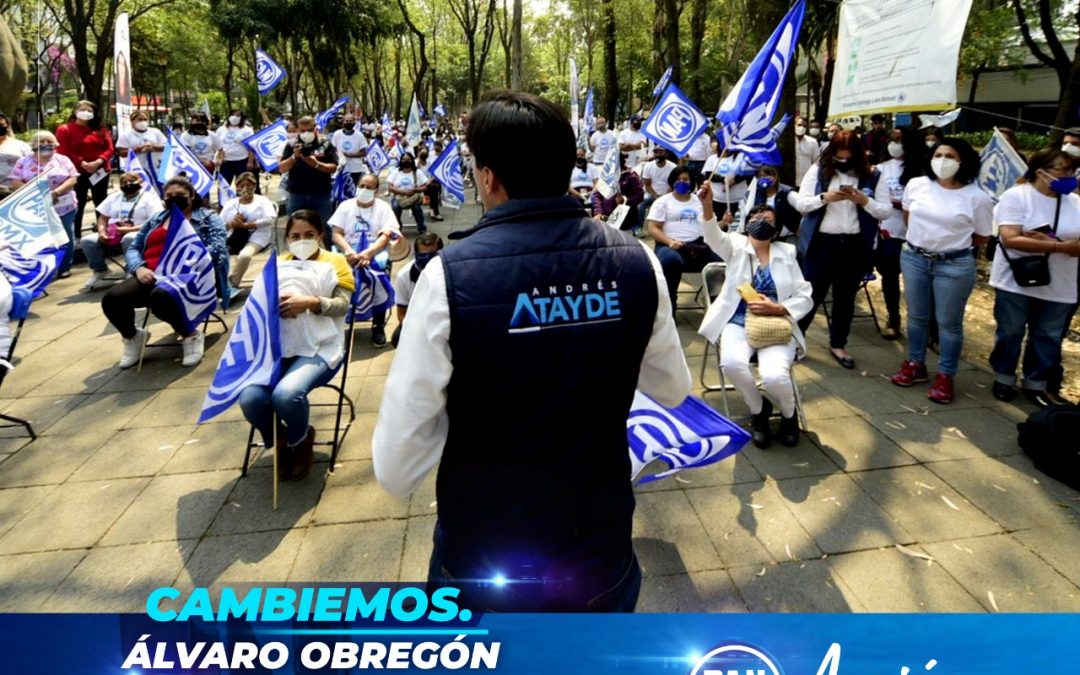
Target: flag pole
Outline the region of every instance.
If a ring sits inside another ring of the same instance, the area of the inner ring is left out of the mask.
[[[272,472],[273,490],[272,496],[273,510],[278,511],[279,491],[278,466],[279,460],[278,454],[276,449],[277,445],[277,427],[278,429],[276,410],[272,415],[272,440],[271,449],[273,456],[273,468]]]

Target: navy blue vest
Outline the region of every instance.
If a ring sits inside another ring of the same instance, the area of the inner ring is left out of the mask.
[[[635,239],[589,218],[578,198],[565,196],[538,200],[512,200],[488,212],[462,242],[441,251],[447,287],[453,372],[448,388],[449,433],[437,475],[438,535],[446,570],[455,578],[541,579],[568,604],[610,587],[632,559],[631,534],[634,499],[631,485],[626,423],[658,304],[657,277],[646,253]]]
[[[794,189],[790,186],[782,184],[778,187],[774,209],[776,211],[777,225],[782,228],[786,227],[791,233],[798,233],[802,216],[788,201],[788,196]],[[755,205],[765,204],[767,200],[767,191],[759,189],[756,193]]]
[[[802,221],[797,246],[799,254],[805,258],[814,237],[824,217],[828,205],[804,215]],[[862,208],[858,206],[857,211],[861,234],[866,254],[867,265],[871,259],[880,225],[877,219]],[[868,176],[859,180],[857,188],[872,197],[880,176],[878,170],[872,170]],[[823,172],[819,170],[818,181],[816,188],[816,194],[822,194],[828,191],[828,183]]]

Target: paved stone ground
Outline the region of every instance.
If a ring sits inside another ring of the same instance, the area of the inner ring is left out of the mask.
[[[885,380],[903,358],[902,345],[880,340],[869,321],[857,320],[851,347],[860,369],[846,372],[832,361],[825,347],[824,321],[810,330],[810,356],[797,370],[811,429],[797,448],[748,449],[733,459],[640,489],[634,537],[646,575],[639,610],[658,612],[715,611],[1080,611],[1080,494],[1036,472],[1015,444],[1015,426],[1030,410],[998,403],[990,394],[991,376],[965,361],[953,405],[929,407],[924,386],[902,391]],[[432,479],[409,502],[392,499],[373,481],[369,444],[393,350],[372,350],[367,329],[359,329],[346,388],[358,407],[334,474],[325,476],[327,458],[305,482],[283,484],[280,511],[271,510],[269,457],[260,459],[245,480],[239,474],[247,428],[237,408],[201,428],[193,424],[225,340],[220,333],[209,336],[207,358],[194,370],[180,367],[178,350],[154,350],[141,374],[115,368],[121,345],[99,310],[100,293],[78,293],[87,271],[79,268],[71,279],[54,283],[50,296],[37,302],[18,349],[19,367],[0,388],[0,410],[31,419],[41,437],[32,443],[8,430],[0,436],[0,611],[141,611],[147,592],[161,585],[218,587],[238,582],[385,581],[424,579],[435,510]],[[685,350],[696,376],[706,350],[694,331],[703,313],[685,310],[677,316]],[[469,207],[433,228],[443,234],[475,222],[477,207]],[[733,395],[732,415],[746,415],[745,406]],[[162,323],[152,327],[158,342],[168,342]],[[331,428],[331,417],[316,416],[317,429]]]

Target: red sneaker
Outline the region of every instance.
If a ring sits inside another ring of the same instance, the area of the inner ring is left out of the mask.
[[[907,387],[917,383],[927,382],[929,379],[925,363],[907,360],[902,363],[900,371],[893,375],[890,379],[891,382],[899,386]]]
[[[954,377],[938,373],[932,386],[929,391],[928,395],[929,399],[935,402],[943,404],[951,402],[954,397]]]

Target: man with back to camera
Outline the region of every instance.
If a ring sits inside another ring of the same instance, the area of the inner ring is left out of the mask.
[[[528,93],[502,92],[474,108],[466,136],[475,160],[474,176],[486,215],[425,266],[413,294],[380,410],[372,446],[375,475],[388,492],[404,497],[412,493],[437,462],[437,518],[428,587],[460,587],[462,606],[494,611],[633,611],[640,589],[641,573],[630,541],[634,504],[625,424],[637,388],[666,406],[678,405],[690,392],[691,382],[674,323],[660,263],[642,243],[591,219],[578,198],[566,194],[575,155],[575,138],[564,113],[547,101]],[[522,164],[515,140],[527,137],[542,151]]]

